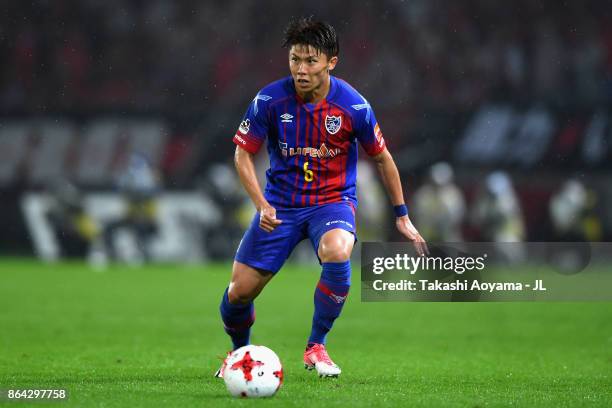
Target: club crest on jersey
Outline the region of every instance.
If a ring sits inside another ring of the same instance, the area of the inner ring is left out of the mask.
[[[335,134],[340,130],[342,123],[342,116],[332,116],[326,115],[325,121],[325,125],[327,130],[331,135]]]

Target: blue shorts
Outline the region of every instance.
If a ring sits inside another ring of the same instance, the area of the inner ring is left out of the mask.
[[[339,228],[350,232],[356,237],[354,206],[348,202],[341,202],[309,207],[276,209],[276,218],[284,221],[272,231],[268,233],[259,227],[259,212],[255,215],[250,226],[243,236],[235,256],[235,260],[255,268],[265,270],[274,273],[278,272],[297,244],[305,238],[309,238],[316,253],[322,236],[329,230]]]

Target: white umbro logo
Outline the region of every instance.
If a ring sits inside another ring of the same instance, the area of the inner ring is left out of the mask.
[[[291,123],[292,121],[293,115],[289,114],[290,113],[286,113],[280,116],[282,119],[281,123],[282,122]]]

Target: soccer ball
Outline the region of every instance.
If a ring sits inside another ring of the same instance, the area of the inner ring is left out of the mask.
[[[264,346],[252,345],[247,345],[234,351],[227,357],[223,374],[223,378],[230,394],[236,397],[247,397],[251,398],[264,397],[271,397],[276,393],[283,383],[283,369],[279,358],[272,350]]]

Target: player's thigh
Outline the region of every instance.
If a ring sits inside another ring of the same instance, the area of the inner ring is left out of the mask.
[[[308,234],[314,249],[321,262],[343,262],[349,259],[356,239],[355,222],[355,215],[353,207],[349,203],[344,202],[340,203],[328,204],[315,209],[308,222]]]
[[[234,260],[231,281],[228,290],[228,296],[230,303],[234,304],[243,303],[248,303],[258,296],[267,283],[271,280],[274,275],[272,272],[259,269]]]
[[[336,228],[324,233],[320,240],[317,252],[319,259],[323,262],[344,262],[349,260],[352,252],[355,240],[354,234],[344,229]]]
[[[235,257],[234,269],[238,270],[233,274],[240,278],[243,274],[247,283],[254,281],[249,276],[258,277],[253,271],[259,271],[259,274],[272,275],[277,273],[291,253],[293,249],[305,236],[297,220],[290,212],[277,210],[277,218],[284,221],[269,233],[259,227],[259,215],[255,215],[251,224],[243,236]],[[253,286],[246,284],[240,287],[248,288]],[[243,273],[244,269],[248,272]]]

